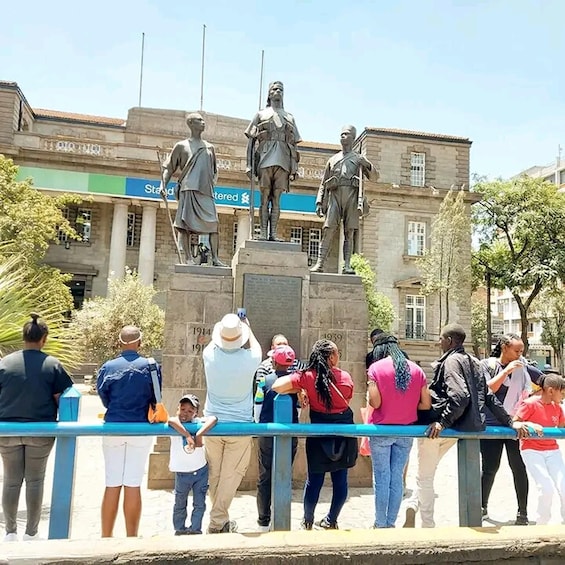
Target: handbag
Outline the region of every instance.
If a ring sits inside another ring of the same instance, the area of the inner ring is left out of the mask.
[[[156,402],[154,404],[150,403],[148,410],[148,419],[149,423],[168,423],[169,415],[162,401],[161,389],[158,381],[157,366],[155,361],[151,356],[148,360],[154,394]]]

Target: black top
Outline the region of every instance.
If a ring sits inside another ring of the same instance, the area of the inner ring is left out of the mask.
[[[25,422],[38,421],[56,421],[58,408],[54,395],[62,393],[73,384],[71,378],[56,358],[48,355],[39,350],[29,349],[12,353],[0,360],[0,420],[5,421]]]
[[[273,385],[277,378],[286,374],[286,372],[280,372],[278,375],[276,372],[272,372],[265,377],[265,381],[263,389],[264,393],[264,397],[262,405],[261,412],[259,419],[259,423],[269,423],[274,422],[274,400],[277,394],[272,388]],[[298,398],[297,394],[291,394],[290,396],[293,404],[292,419],[293,423],[299,423],[298,406]]]
[[[423,415],[432,421],[439,421],[444,428],[452,428],[462,431],[484,431],[486,427],[485,418],[485,407],[489,409],[500,425],[512,427],[512,419],[503,408],[502,404],[487,386],[484,372],[477,359],[466,353],[463,347],[458,347],[446,352],[434,365],[434,377],[429,387],[432,400],[432,409],[419,414],[419,423],[425,423]]]

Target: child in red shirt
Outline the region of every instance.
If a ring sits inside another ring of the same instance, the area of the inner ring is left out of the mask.
[[[520,448],[522,457],[528,473],[537,486],[538,492],[537,525],[547,524],[551,516],[551,504],[554,491],[557,490],[560,497],[562,521],[565,525],[565,464],[556,439],[537,439],[527,438],[521,440]],[[539,436],[543,435],[543,427],[565,427],[565,418],[561,404],[565,389],[565,379],[559,375],[550,374],[541,376],[538,383],[542,389],[541,394],[532,396],[521,403],[514,417],[514,421],[522,421],[527,423]]]

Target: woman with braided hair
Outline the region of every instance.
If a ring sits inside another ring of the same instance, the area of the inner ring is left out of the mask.
[[[323,339],[316,342],[313,346],[308,363],[305,369],[277,379],[271,388],[278,393],[285,394],[305,392],[310,406],[310,419],[312,423],[331,424],[353,424],[353,414],[348,404],[353,396],[353,381],[349,373],[338,368],[339,352],[336,343]],[[348,488],[348,468],[355,466],[358,453],[358,445],[357,438],[331,437],[310,437],[306,438],[307,476],[304,492],[304,518],[302,522],[302,529],[312,530],[314,522],[314,514],[326,473],[330,471],[332,482],[332,498],[329,512],[323,519],[315,523],[316,527],[324,529],[338,529],[338,516],[347,498]]]
[[[418,365],[407,359],[399,347],[397,338],[389,334],[382,333],[374,341],[373,357],[374,361],[368,369],[368,395],[369,403],[373,408],[371,424],[408,425],[417,422],[417,409],[429,410],[431,406],[431,399],[424,372]],[[409,438],[369,437],[373,470],[373,483],[375,498],[375,515],[374,528],[391,528],[395,525],[403,495],[403,472],[409,456],[413,440]]]

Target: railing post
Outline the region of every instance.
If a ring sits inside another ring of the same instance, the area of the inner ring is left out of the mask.
[[[480,440],[476,439],[462,439],[460,438],[457,443],[458,447],[458,485],[459,507],[459,525],[462,527],[476,527],[482,525],[481,501],[481,479],[480,456]]]
[[[72,513],[72,503],[74,484],[76,444],[77,438],[73,437],[57,437],[56,445],[53,484],[48,539],[67,539],[69,536]],[[70,387],[59,397],[59,422],[78,422],[81,393],[74,387]]]
[[[292,438],[288,436],[275,436],[273,440],[272,489],[272,528],[276,531],[290,531],[292,487],[292,456],[291,452]],[[290,395],[277,395],[274,400],[274,423],[292,423],[292,399]]]

